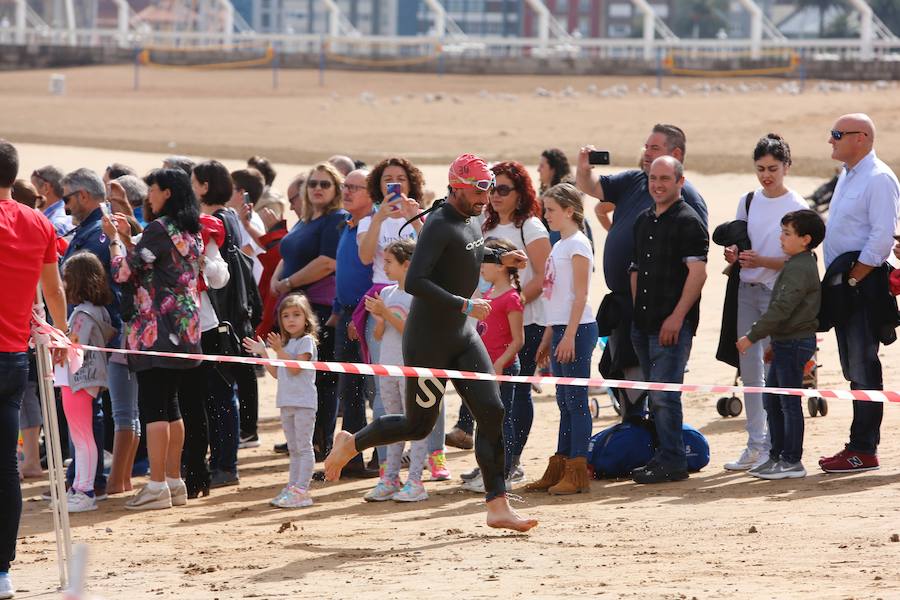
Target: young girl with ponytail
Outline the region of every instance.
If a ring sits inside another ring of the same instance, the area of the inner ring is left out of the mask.
[[[492,362],[495,374],[518,375],[520,367],[518,353],[524,343],[523,305],[522,292],[518,269],[497,264],[486,263],[481,266],[482,285],[487,288],[482,297],[490,302],[491,310],[486,319],[478,324],[478,329]],[[518,464],[519,458],[515,453],[517,429],[512,408],[516,384],[509,382],[500,382],[500,394],[504,409],[503,433],[505,457],[505,475],[508,490],[511,486],[511,473]],[[485,242],[485,248],[514,252],[517,248],[510,240],[489,238]],[[464,489],[484,493],[483,479],[479,475],[463,484]]]

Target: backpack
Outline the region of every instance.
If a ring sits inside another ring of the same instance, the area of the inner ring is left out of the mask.
[[[591,438],[588,449],[588,460],[597,479],[630,477],[632,470],[647,464],[653,456],[657,446],[655,429],[652,421],[641,418],[633,418],[610,427],[598,433]],[[689,425],[683,423],[682,430],[687,462],[687,471],[698,472],[709,463],[710,457],[709,445],[702,433]]]
[[[220,321],[230,323],[239,339],[254,336],[255,329],[262,317],[262,302],[258,287],[253,276],[253,260],[240,250],[240,225],[235,214],[225,209],[220,209],[213,214],[224,223],[225,237],[220,253],[228,266],[229,274],[229,283],[221,290],[207,289],[208,295]]]
[[[633,469],[646,465],[654,453],[653,434],[645,419],[635,419],[616,424],[598,433],[591,438],[588,448],[588,460],[594,471],[595,479],[628,477]]]

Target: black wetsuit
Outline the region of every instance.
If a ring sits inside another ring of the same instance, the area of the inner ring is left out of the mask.
[[[405,289],[413,298],[403,337],[403,352],[405,365],[493,373],[492,362],[480,337],[461,310],[478,286],[481,262],[485,262],[484,239],[479,227],[446,202],[429,216],[420,234],[405,281]],[[453,380],[454,385],[478,424],[475,442],[476,459],[480,468],[488,501],[505,493],[502,429],[504,410],[500,399],[498,383],[493,381]],[[357,450],[408,440],[423,439],[431,432],[438,417],[446,381],[434,378],[407,378],[404,415],[384,415],[354,435]],[[496,262],[497,256],[488,249],[487,262]]]

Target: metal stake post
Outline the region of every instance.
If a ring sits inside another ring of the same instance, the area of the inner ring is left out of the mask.
[[[65,486],[65,472],[63,468],[57,417],[56,401],[53,386],[53,371],[48,344],[36,341],[35,350],[38,373],[38,389],[41,402],[45,436],[45,442],[51,498],[50,505],[56,537],[57,555],[61,590],[68,586],[68,571],[71,552],[71,535]],[[37,299],[38,305],[43,306],[43,296],[38,285]]]

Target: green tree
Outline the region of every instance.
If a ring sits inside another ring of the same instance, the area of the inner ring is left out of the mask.
[[[900,36],[900,3],[896,0],[868,0],[876,14],[894,34]]]
[[[690,38],[694,37],[705,38],[714,37],[722,29],[728,30],[728,0],[677,0],[672,7],[672,17],[669,22],[674,33],[680,37]]]
[[[818,38],[826,37],[826,29],[825,18],[828,11],[833,7],[840,7],[846,10],[846,6],[843,0],[799,0],[798,6],[801,10],[810,7],[816,7],[818,10],[819,21],[818,28]]]

